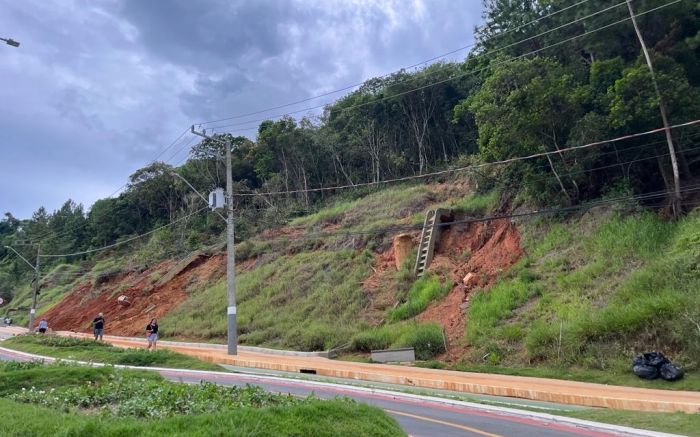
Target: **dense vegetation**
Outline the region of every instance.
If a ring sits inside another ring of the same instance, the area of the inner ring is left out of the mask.
[[[544,364],[561,368],[599,370],[601,382],[612,382],[630,379],[629,360],[634,353],[646,350],[664,350],[689,369],[697,369],[700,364],[700,250],[700,217],[697,210],[682,220],[670,223],[650,213],[606,208],[592,211],[576,222],[553,222],[544,220],[524,226],[527,255],[486,292],[477,293],[471,303],[465,341],[472,346],[472,357],[467,360],[477,364],[482,356],[487,356],[487,363],[511,368],[536,364]],[[674,388],[697,389],[700,385],[695,373]]]
[[[398,436],[403,434],[395,422],[378,409],[343,399],[321,401],[312,397],[301,399],[286,395],[269,393],[257,387],[226,387],[205,383],[198,385],[168,382],[155,372],[139,372],[102,368],[70,366],[62,364],[45,366],[39,363],[12,363],[0,365],[0,391],[4,398],[0,402],[0,429],[5,436],[65,436],[98,434],[108,436],[138,435],[143,436],[196,436],[223,435],[235,430],[238,436],[250,434],[275,436],[296,435],[348,435]]]

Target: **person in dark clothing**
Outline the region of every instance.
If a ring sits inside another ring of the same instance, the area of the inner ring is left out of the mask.
[[[105,320],[101,311],[93,321],[93,324],[95,341],[97,341],[99,336],[99,340],[102,341],[103,339],[103,335]]]
[[[159,329],[156,318],[153,318],[146,327],[147,339],[148,343],[147,350],[156,350],[156,345],[158,337],[158,329]]]

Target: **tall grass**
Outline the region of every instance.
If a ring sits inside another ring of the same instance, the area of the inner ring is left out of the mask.
[[[450,201],[444,206],[446,207],[460,213],[467,213],[477,215],[477,214],[482,215],[494,209],[497,205],[501,193],[496,189],[485,194],[475,195],[468,195],[460,199]]]
[[[365,330],[353,336],[351,343],[352,350],[363,352],[391,348],[411,347],[415,349],[416,358],[420,360],[428,360],[445,351],[442,329],[437,323],[427,323],[405,322],[396,324],[391,324]]]
[[[450,291],[451,287],[451,283],[441,283],[438,277],[432,274],[428,274],[415,282],[410,288],[406,302],[393,309],[388,312],[388,318],[391,322],[395,322],[413,317],[419,314],[425,310],[430,302],[437,300],[442,297]]]
[[[396,224],[397,219],[409,219],[415,214],[423,211],[428,204],[439,199],[430,188],[423,185],[403,185],[385,189],[358,199],[346,201],[338,201],[332,205],[321,209],[317,212],[307,216],[294,219],[289,225],[303,225],[309,227],[313,227],[319,224],[341,224],[346,230],[369,230]]]
[[[677,222],[667,222],[649,212],[625,217],[611,216],[584,234],[576,222],[552,224],[548,231],[526,242],[529,255],[507,277],[501,278],[491,290],[477,294],[471,302],[466,335],[471,344],[480,351],[496,345],[510,363],[522,361],[601,368],[628,360],[634,352],[655,349],[664,350],[689,368],[700,364],[700,332],[693,326],[700,318],[700,219],[696,213]],[[528,283],[518,271],[530,271],[535,274]]]
[[[370,253],[345,250],[337,252],[324,251],[306,252],[278,258],[266,264],[241,274],[237,278],[239,330],[241,342],[248,344],[304,350],[323,350],[347,342],[353,334],[360,329],[361,323],[358,315],[367,304],[361,283],[369,274],[373,257]],[[177,336],[208,339],[224,339],[226,334],[226,299],[225,284],[221,282],[195,292],[182,304],[161,321],[162,326],[167,327],[167,332]]]

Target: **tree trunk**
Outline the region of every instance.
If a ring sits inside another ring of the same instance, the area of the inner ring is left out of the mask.
[[[632,23],[640,43],[649,70],[652,83],[659,102],[659,109],[661,116],[672,165],[673,177],[673,185],[672,208],[674,217],[678,217],[681,212],[681,202],[680,179],[677,158],[669,125],[665,104],[660,92],[650,56],[648,52],[643,38],[641,32],[638,27],[632,5],[631,0],[626,0]]]
[[[566,197],[568,201],[569,204],[571,204],[571,200],[569,195],[564,186],[554,166],[549,154],[546,155],[547,158],[552,171],[560,186],[562,192]]]

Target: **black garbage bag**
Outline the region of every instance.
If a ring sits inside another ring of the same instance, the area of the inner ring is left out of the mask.
[[[670,362],[662,353],[658,352],[649,352],[636,356],[633,360],[633,365],[644,365],[653,366],[658,368],[662,365]]]
[[[633,372],[642,379],[654,379],[660,377],[668,381],[674,381],[683,377],[683,370],[672,364],[661,352],[647,352],[639,355],[633,358],[632,362],[633,366]]]
[[[642,364],[638,364],[633,366],[633,370],[634,374],[641,378],[646,379],[656,379],[659,375],[659,369],[654,366]]]
[[[649,365],[659,368],[663,365],[671,362],[661,353],[659,352],[652,352],[643,354],[647,360]]]
[[[669,362],[663,364],[659,369],[659,373],[661,377],[665,380],[670,381],[674,381],[682,378],[684,374],[683,370]]]

